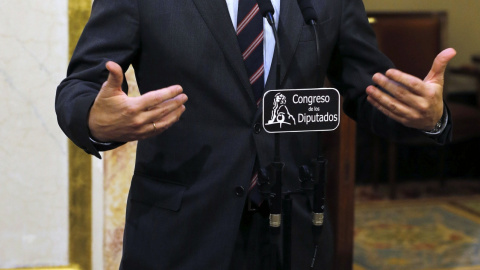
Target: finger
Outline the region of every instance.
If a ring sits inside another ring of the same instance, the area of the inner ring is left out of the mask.
[[[181,95],[175,97],[171,99],[165,101],[159,105],[158,105],[154,107],[150,107],[149,110],[143,112],[141,116],[143,122],[147,123],[161,119],[173,112],[177,110],[184,105],[187,99],[186,95],[185,94],[181,94]]]
[[[384,89],[393,96],[400,101],[406,104],[412,104],[418,101],[419,95],[418,91],[412,89],[399,82],[380,73],[376,73],[372,78],[375,83]],[[403,77],[402,74],[397,74],[401,77]],[[417,81],[421,82],[420,80]],[[400,78],[395,78],[398,79]]]
[[[436,83],[443,85],[444,78],[444,74],[449,61],[456,55],[456,51],[452,48],[449,48],[444,50],[438,54],[434,61],[431,69],[428,75],[426,76],[425,81]]]
[[[183,93],[182,87],[178,85],[175,85],[157,90],[151,91],[141,96],[136,98],[138,105],[146,110],[148,110],[162,103],[167,100],[171,99]],[[180,95],[182,96],[181,100],[182,100],[184,104],[187,100],[187,95]]]
[[[161,104],[155,107],[151,107],[147,110],[139,108],[137,104],[131,105],[128,111],[124,112],[123,115],[130,116],[121,123],[128,128],[127,134],[132,134],[126,139],[131,140],[135,140],[147,138],[152,131],[152,123],[156,123],[159,130],[165,129],[165,125],[171,124],[173,120],[172,115],[179,117],[185,109],[184,104],[187,96],[183,94],[165,101]],[[137,98],[128,98],[132,100]]]
[[[140,130],[137,130],[139,139],[142,139],[157,135],[163,132],[169,128],[175,123],[178,122],[181,116],[185,110],[185,106],[182,105],[160,119],[150,121],[145,123]]]
[[[369,96],[368,95],[367,99],[373,106],[388,117],[396,121],[405,125],[406,122],[404,116],[396,113],[394,111],[393,113],[390,107],[390,109],[377,102],[373,97]]]
[[[367,93],[368,95],[367,100],[373,105],[379,109],[382,109],[382,111],[388,112],[388,115],[395,115],[399,117],[403,117],[408,114],[412,110],[408,106],[401,102],[400,102],[393,97],[385,93],[379,89],[373,86],[367,87]]]
[[[160,121],[156,122],[156,126],[158,131],[162,132],[164,131],[180,120],[181,115],[185,112],[186,108],[186,107],[182,105],[178,108],[162,118]]]
[[[424,86],[424,82],[421,79],[409,74],[396,69],[390,69],[386,71],[385,76],[389,79],[396,82],[397,83],[402,85],[408,89],[408,91],[418,96],[423,96],[424,90],[423,91]]]
[[[121,90],[121,88],[123,81],[123,72],[121,67],[116,63],[112,61],[108,61],[106,64],[106,67],[109,72],[109,74],[107,80],[104,84],[102,88],[113,90]]]

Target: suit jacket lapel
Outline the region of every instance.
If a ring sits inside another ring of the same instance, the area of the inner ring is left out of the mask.
[[[239,78],[243,87],[248,93],[252,100],[254,99],[243,60],[242,55],[232,23],[225,0],[193,0],[193,1],[204,21],[214,37],[217,41],[225,56],[235,71]]]
[[[299,41],[302,28],[304,20],[296,0],[281,0],[280,15],[280,19],[278,25],[278,30],[279,42],[281,53],[281,75],[280,82],[283,82],[288,68],[290,64],[297,47]]]

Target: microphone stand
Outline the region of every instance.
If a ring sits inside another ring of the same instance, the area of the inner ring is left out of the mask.
[[[314,266],[320,242],[324,219],[325,192],[326,174],[327,173],[326,166],[328,162],[321,154],[319,151],[317,158],[312,161],[314,187],[312,219],[312,229],[314,248],[314,252],[311,265],[311,269],[314,269]],[[320,137],[320,133],[318,133],[318,137]],[[320,146],[320,141],[318,143]]]
[[[327,173],[326,169],[327,161],[323,156],[322,151],[322,133],[317,131],[317,158],[313,160],[310,166],[301,166],[300,171],[300,180],[305,184],[307,179],[313,180],[314,187],[313,192],[312,219],[312,228],[314,251],[311,264],[309,269],[314,269],[317,254],[320,243],[321,235],[323,227],[325,199],[325,186]],[[298,0],[301,10],[307,24],[311,25],[314,31],[316,46],[316,68],[317,74],[320,74],[321,69],[320,62],[320,49],[319,36],[317,30],[317,18],[312,2],[308,0]],[[320,86],[320,79],[317,75],[317,86]],[[313,175],[309,173],[312,166],[313,168]]]
[[[313,193],[319,188],[321,188],[320,193],[324,194],[324,187],[322,179],[325,179],[326,175],[326,161],[322,155],[322,133],[317,131],[317,149],[318,157],[312,161],[311,166],[302,166],[304,176],[300,176],[301,182],[306,185],[310,184],[312,180],[314,184]],[[303,188],[299,191],[287,191],[283,193],[283,198],[282,202],[283,210],[283,220],[284,224],[283,231],[283,270],[291,270],[291,239],[292,200],[290,195],[298,193],[303,193],[312,189],[307,188]],[[320,240],[323,222],[323,215],[324,195],[319,196],[314,196],[312,216],[312,227],[315,249],[311,265],[311,269],[313,269]],[[316,21],[312,19],[309,24],[313,27],[316,40],[316,56],[317,54],[316,68],[317,74],[320,74],[320,52],[319,39],[316,26]],[[320,85],[320,79],[317,75],[317,85]],[[313,175],[310,174],[310,167],[313,167]],[[322,205],[322,207],[315,207],[315,205]],[[277,79],[279,78],[279,74],[277,72]],[[305,178],[305,174],[308,174],[307,178]]]
[[[277,255],[279,251],[280,238],[282,219],[282,207],[283,209],[283,220],[284,224],[283,233],[283,262],[279,269],[286,270],[291,270],[291,223],[292,201],[290,195],[297,193],[303,193],[308,189],[297,191],[290,191],[282,192],[282,176],[284,165],[280,158],[280,137],[279,133],[274,133],[274,158],[268,170],[262,168],[259,178],[260,188],[271,188],[271,193],[262,192],[269,197],[270,215],[270,233],[272,249],[271,252],[271,270],[277,270]],[[318,147],[318,157],[312,164],[314,169],[313,182],[314,202],[312,216],[315,251],[311,267],[313,269],[322,228],[323,222],[324,186],[321,178],[325,179],[326,171],[325,166],[327,161],[322,157],[321,144],[321,132],[317,132]],[[275,40],[277,61],[276,66],[276,89],[280,89],[281,85],[281,68],[280,49],[278,35],[275,25],[273,14],[274,10],[269,0],[257,0],[260,10],[272,28]],[[317,74],[320,74],[320,51],[318,35],[316,27],[316,23],[314,19],[309,22],[313,27],[315,32],[317,56]],[[317,86],[320,82],[320,78],[317,75]],[[308,171],[309,166],[301,166]],[[321,194],[316,196],[316,190]],[[308,177],[312,180],[312,174]],[[301,184],[309,184],[306,181]]]
[[[280,237],[282,218],[282,176],[284,165],[280,158],[280,137],[279,133],[274,133],[274,159],[271,165],[273,169],[273,185],[272,190],[273,196],[270,200],[270,225],[272,249],[272,261],[271,265],[273,270],[277,269],[276,265],[277,263],[277,255],[280,244]],[[279,89],[280,85],[281,67],[280,50],[278,36],[273,17],[271,13],[268,13],[266,17],[268,22],[272,28],[275,38],[277,62],[276,67],[276,89]]]
[[[325,188],[327,172],[326,166],[328,162],[324,157],[322,153],[322,132],[317,132],[317,159],[312,160],[314,188],[313,191],[312,224],[312,230],[314,247],[314,251],[311,264],[309,269],[314,269],[315,262],[320,242],[324,219],[325,192]],[[314,30],[315,40],[316,38],[317,62],[316,68],[317,70],[317,74],[320,74],[320,52],[319,39],[316,21],[312,19],[310,20],[310,24]],[[317,76],[317,86],[320,85],[320,78]]]
[[[279,252],[282,217],[282,175],[284,164],[280,158],[280,142],[279,133],[274,133],[274,158],[269,167],[270,170],[261,170],[262,172],[266,172],[270,171],[270,176],[265,177],[262,174],[262,185],[269,181],[269,177],[272,181],[268,184],[271,186],[271,193],[269,197],[269,201],[270,213],[269,218],[271,249],[271,270],[277,270],[277,257]],[[280,49],[278,36],[273,15],[275,12],[270,0],[257,0],[258,6],[263,17],[265,17],[270,25],[273,31],[275,42],[275,49],[277,61],[276,68],[276,83],[275,88],[279,89],[281,80],[280,79],[281,70]]]

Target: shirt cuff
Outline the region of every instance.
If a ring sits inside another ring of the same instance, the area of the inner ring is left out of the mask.
[[[101,142],[94,140],[90,135],[89,137],[90,141],[94,144],[104,146],[111,146],[114,144],[111,142]]]

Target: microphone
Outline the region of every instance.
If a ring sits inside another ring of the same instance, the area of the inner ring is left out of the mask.
[[[270,25],[273,25],[272,27],[274,27],[274,21],[273,15],[275,11],[274,10],[273,6],[270,0],[257,0],[257,3],[259,7],[261,13],[263,17],[265,17]]]
[[[313,195],[312,218],[312,228],[314,236],[314,243],[317,249],[319,243],[324,219],[325,190],[326,168],[327,161],[322,157],[320,155],[320,132],[318,137],[319,149],[319,157],[313,163],[314,172],[313,173],[314,182]],[[318,18],[311,0],[298,0],[298,3],[306,24],[311,25],[314,30],[317,53],[317,74],[320,74],[320,54],[319,41],[316,24],[317,25]],[[315,259],[315,254],[311,265],[313,266]]]
[[[326,160],[319,156],[319,157],[314,163],[314,177],[315,181],[314,190],[313,216],[312,221],[314,226],[320,226],[323,224],[324,198],[324,182],[326,175]],[[298,0],[298,4],[304,18],[305,22],[313,27],[315,35],[317,48],[317,68],[319,68],[319,47],[318,36],[316,28],[316,23],[318,20],[318,18],[314,8],[311,0]]]
[[[281,186],[283,163],[280,162],[279,140],[277,132],[275,135],[275,150],[274,161],[272,164],[273,169],[272,176],[272,183],[273,181],[272,191],[274,195],[270,199],[270,227],[274,229],[275,234],[280,233],[282,206],[282,190]],[[275,11],[270,0],[257,0],[258,7],[262,16],[266,18],[273,31],[275,41],[277,62],[276,69],[276,89],[279,89],[280,85],[280,49],[278,35],[273,14]]]
[[[315,10],[311,1],[312,0],[298,0],[298,3],[303,16],[306,23],[310,25],[315,25],[318,20]]]
[[[327,161],[321,155],[321,134],[320,131],[317,135],[318,147],[318,158],[313,163],[313,167],[314,171],[312,176],[314,180],[312,213],[312,231],[315,248],[310,268],[313,269],[314,267],[323,227],[324,217],[325,193],[326,171],[326,167]],[[312,2],[311,0],[298,0],[298,4],[306,24],[311,25],[314,31],[316,48],[316,64],[317,74],[320,74],[321,73],[320,58],[320,49],[319,36],[317,30],[317,25],[318,17]],[[320,87],[320,79],[317,75],[317,86]]]
[[[274,16],[272,15],[276,12],[275,11],[272,4],[270,0],[257,0],[257,2],[261,15],[266,18],[273,31],[275,41],[276,49],[277,66],[276,69],[276,89],[280,88],[280,55],[280,50],[278,34],[275,24]]]
[[[317,25],[318,18],[314,8],[311,0],[298,0],[298,3],[306,24],[311,25],[314,30],[314,31],[316,46],[317,66],[316,64],[317,73],[318,74],[320,74],[321,69],[320,68],[320,53],[319,38],[316,25]],[[320,86],[320,79],[317,74],[317,76],[317,86],[321,87]]]

